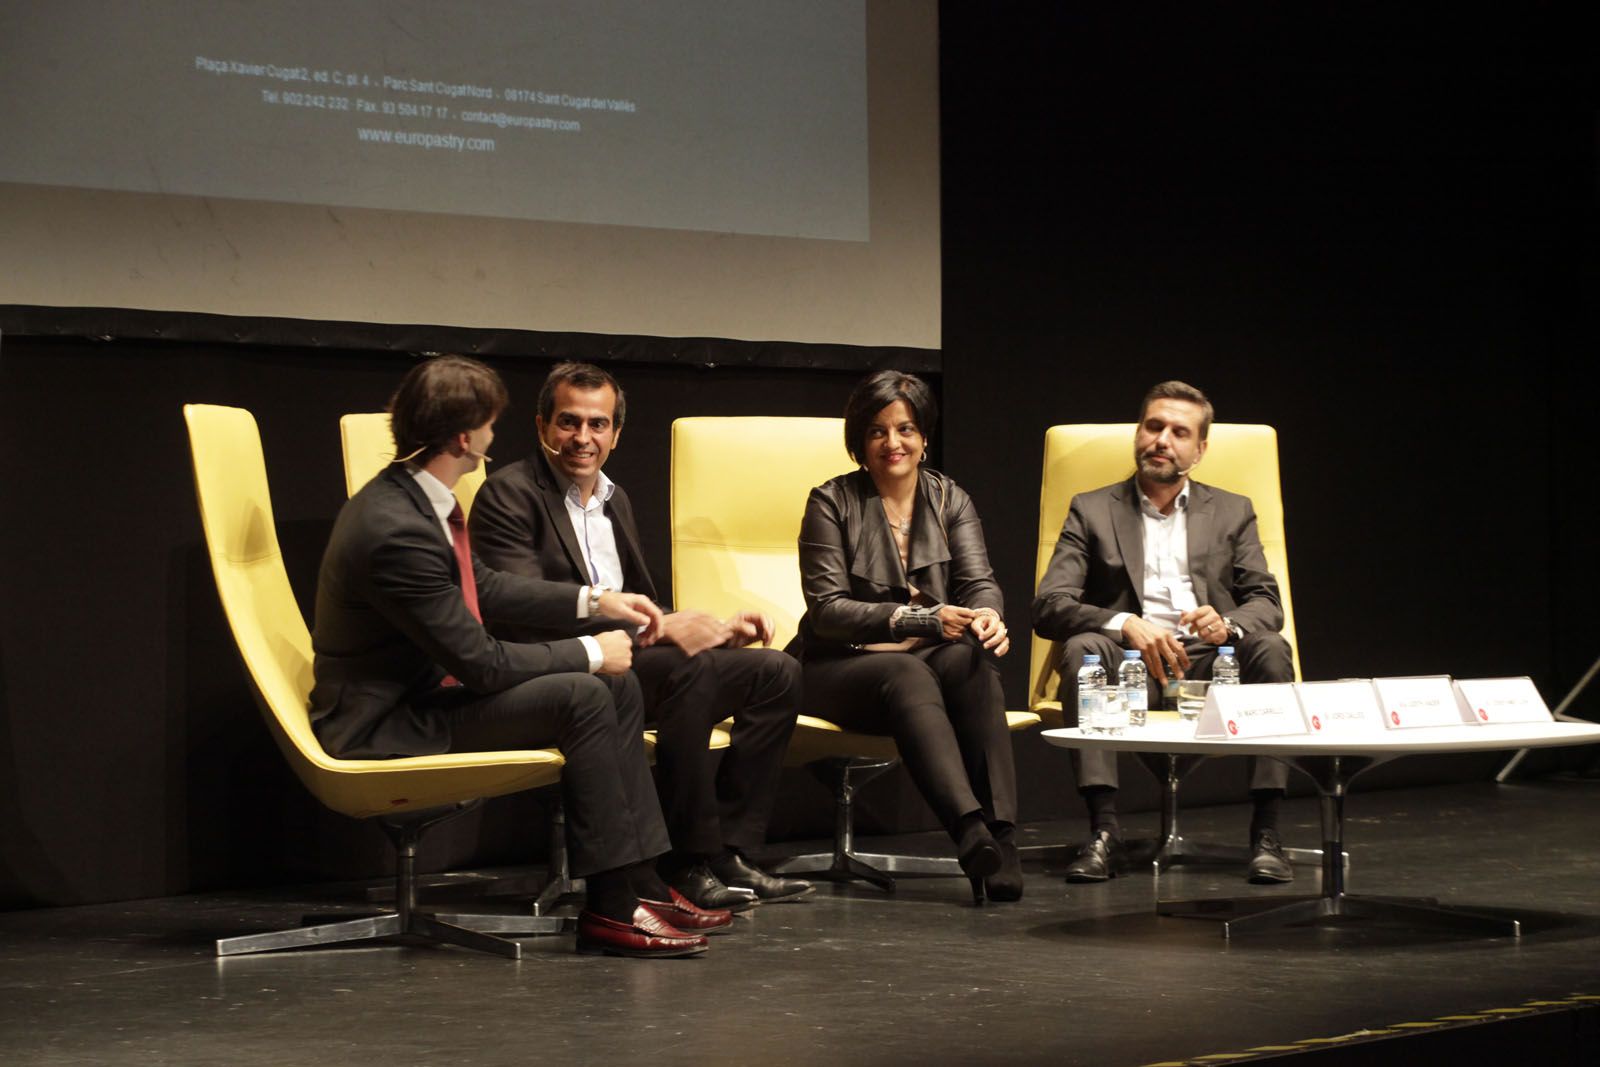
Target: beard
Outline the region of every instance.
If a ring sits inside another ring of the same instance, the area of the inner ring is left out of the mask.
[[[1140,477],[1156,484],[1173,484],[1181,480],[1184,475],[1180,472],[1175,455],[1166,457],[1170,462],[1166,464],[1159,464],[1152,460],[1158,454],[1150,450],[1137,457],[1137,467]]]

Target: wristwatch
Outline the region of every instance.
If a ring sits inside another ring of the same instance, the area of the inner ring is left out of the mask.
[[[600,616],[600,601],[602,596],[609,591],[606,587],[599,585],[590,585],[588,593],[588,614],[591,618]]]
[[[1228,632],[1232,640],[1236,642],[1242,639],[1244,632],[1240,626],[1233,621],[1230,617],[1222,616],[1221,620]]]

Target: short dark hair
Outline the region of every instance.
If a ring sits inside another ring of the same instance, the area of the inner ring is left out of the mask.
[[[548,424],[554,415],[555,393],[560,385],[567,384],[584,389],[597,389],[607,385],[612,388],[616,397],[612,421],[614,430],[620,431],[625,419],[625,395],[620,385],[610,373],[592,364],[570,361],[557,363],[551,370],[541,388],[538,399],[538,415]]]
[[[409,458],[423,464],[441,452],[455,435],[473,430],[495,420],[508,404],[508,392],[497,372],[479,361],[457,355],[442,355],[424,360],[408,370],[388,404],[397,459]]]
[[[1141,424],[1151,404],[1158,399],[1170,399],[1190,402],[1199,406],[1202,410],[1199,434],[1200,440],[1206,440],[1214,417],[1213,405],[1200,389],[1179,380],[1169,380],[1155,385],[1145,394],[1139,413],[1139,420]]]
[[[937,406],[930,388],[925,382],[913,375],[891,370],[874,372],[857,384],[847,402],[844,418],[844,434],[847,451],[857,463],[864,463],[866,432],[873,418],[884,408],[898,400],[904,400],[911,410],[918,429],[925,438],[931,439],[938,417]]]

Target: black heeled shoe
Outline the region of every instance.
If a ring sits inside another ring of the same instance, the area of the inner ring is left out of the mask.
[[[981,905],[985,900],[985,881],[1000,871],[1002,863],[1002,852],[985,824],[979,819],[974,819],[972,825],[964,826],[958,842],[958,862],[964,874],[968,877],[975,905]]]
[[[1013,902],[1021,899],[1023,891],[1023,875],[1020,864],[1020,856],[1015,840],[1015,826],[1006,825],[992,832],[1000,858],[998,869],[994,874],[983,881],[988,899],[999,902]]]

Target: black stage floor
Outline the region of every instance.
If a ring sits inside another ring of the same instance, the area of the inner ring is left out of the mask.
[[[648,962],[577,957],[570,936],[528,939],[520,963],[454,949],[384,946],[214,959],[213,938],[294,924],[303,910],[359,905],[330,891],[233,893],[0,915],[0,1055],[7,1064],[176,1064],[867,1063],[1038,1063],[1115,1065],[1291,1059],[1308,1064],[1410,1062],[1447,1055],[1457,1062],[1600,1063],[1600,781],[1549,781],[1501,786],[1483,783],[1358,794],[1348,804],[1349,889],[1514,910],[1527,921],[1521,941],[1352,925],[1223,939],[1213,923],[1154,915],[1155,898],[1315,892],[1318,872],[1302,867],[1295,887],[1248,887],[1235,869],[1186,868],[1156,880],[1144,873],[1099,886],[1066,886],[1055,863],[1030,868],[1023,902],[974,908],[958,879],[906,879],[892,898],[865,886],[823,889],[811,903],[758,908],[700,959]],[[1189,838],[1235,843],[1244,833],[1244,806],[1186,811]],[[1283,825],[1289,845],[1317,846],[1316,801],[1290,800]],[[1030,827],[1032,841],[1060,841],[1080,834],[1077,824]],[[1154,831],[1153,814],[1127,819],[1129,832]],[[930,836],[896,843],[946,848]]]

